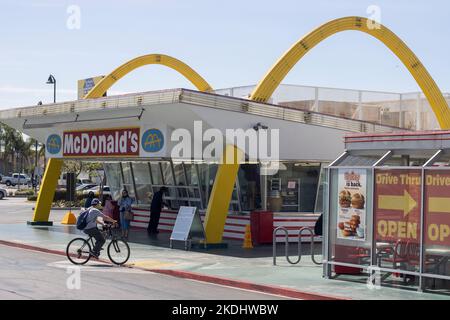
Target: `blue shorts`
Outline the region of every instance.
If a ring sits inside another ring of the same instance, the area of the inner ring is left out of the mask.
[[[120,218],[121,228],[125,230],[128,230],[130,226],[130,220],[128,220],[124,219],[124,212],[120,212]]]

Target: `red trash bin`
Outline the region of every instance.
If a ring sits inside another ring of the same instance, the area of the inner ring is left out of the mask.
[[[252,211],[250,217],[250,223],[251,227],[252,241],[254,245],[272,243],[273,229],[273,212],[269,211]]]

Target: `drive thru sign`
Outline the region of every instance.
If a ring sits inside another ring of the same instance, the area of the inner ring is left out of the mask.
[[[450,170],[427,170],[425,176],[425,222],[427,233],[426,232],[425,243],[428,245],[437,245],[450,246]]]
[[[421,197],[421,170],[384,170],[380,169],[375,171],[375,189],[374,193],[375,211],[375,219],[376,225],[375,229],[377,241],[405,240],[406,241],[419,241],[420,237],[420,219]]]

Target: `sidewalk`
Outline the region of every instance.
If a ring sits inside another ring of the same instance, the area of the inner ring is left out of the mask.
[[[168,248],[168,234],[159,234],[157,239],[150,239],[145,232],[135,231],[135,235],[130,239],[131,255],[129,262],[130,266],[147,269],[151,271],[163,273],[205,281],[226,284],[222,280],[227,278],[230,286],[234,283],[244,282],[246,287],[258,289],[257,285],[271,286],[300,291],[308,294],[347,299],[417,299],[450,300],[449,296],[384,287],[378,290],[369,290],[365,284],[336,280],[327,280],[322,278],[322,267],[312,263],[310,256],[303,256],[299,265],[289,265],[281,255],[277,260],[278,266],[272,266],[272,256],[266,253],[271,251],[271,246],[252,249],[247,253],[232,246],[228,249],[223,249],[212,251],[184,251],[182,244],[176,245],[177,250]],[[22,224],[0,225],[0,240],[52,250],[64,253],[67,243],[79,232],[72,226],[67,226],[56,224],[52,227],[33,227]]]

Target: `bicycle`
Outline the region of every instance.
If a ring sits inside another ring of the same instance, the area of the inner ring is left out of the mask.
[[[107,247],[107,253],[111,262],[117,265],[122,265],[126,263],[130,256],[130,249],[128,243],[123,239],[115,235],[113,231],[114,225],[105,224],[102,231],[106,239],[111,239],[111,240]],[[94,238],[90,235],[87,239],[83,238],[75,238],[68,243],[66,250],[66,255],[70,262],[76,265],[83,265],[87,263],[92,256],[90,252],[94,246]]]

